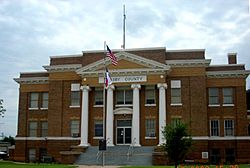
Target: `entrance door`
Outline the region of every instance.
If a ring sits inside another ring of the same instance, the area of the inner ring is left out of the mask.
[[[131,126],[130,128],[128,127],[120,127],[118,128],[117,129],[117,144],[131,144]]]
[[[117,138],[116,140],[117,144],[121,145],[130,144],[131,144],[131,128],[132,124],[131,120],[117,120],[117,130],[116,134]]]

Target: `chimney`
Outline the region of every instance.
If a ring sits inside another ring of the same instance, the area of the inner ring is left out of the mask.
[[[237,64],[237,53],[228,53],[228,64]]]

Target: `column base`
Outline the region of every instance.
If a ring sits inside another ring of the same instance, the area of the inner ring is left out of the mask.
[[[90,144],[89,143],[85,144],[87,143],[82,143],[77,146],[86,147],[90,146]]]
[[[139,144],[134,144],[134,147],[141,147],[141,145]]]
[[[114,147],[116,145],[112,144],[107,144],[107,147]]]

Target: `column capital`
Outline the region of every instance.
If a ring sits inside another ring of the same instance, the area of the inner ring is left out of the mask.
[[[113,89],[111,90],[115,90],[115,89],[114,85],[109,85],[105,88],[108,90]]]
[[[139,84],[133,84],[132,83],[131,88],[135,89],[138,88],[136,89],[141,89],[141,85]]]
[[[80,87],[81,90],[86,91],[90,91],[90,87],[88,85],[84,85]]]
[[[165,83],[158,83],[157,86],[160,90],[162,88],[167,89],[167,84]]]

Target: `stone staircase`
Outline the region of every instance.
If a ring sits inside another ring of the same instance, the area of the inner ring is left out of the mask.
[[[152,155],[154,147],[133,147],[133,148],[129,146],[116,146],[112,147],[107,147],[107,149],[104,153],[105,162],[103,163],[106,165],[125,165],[144,166],[148,166],[152,165]],[[77,158],[75,164],[80,165],[102,165],[102,152],[100,152],[98,147],[89,146],[88,149]]]

